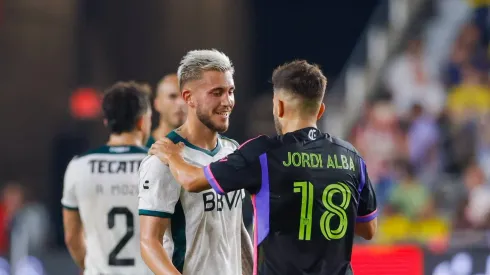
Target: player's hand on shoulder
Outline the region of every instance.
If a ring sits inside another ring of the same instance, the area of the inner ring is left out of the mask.
[[[149,151],[149,155],[154,155],[159,158],[162,162],[168,165],[168,164],[174,156],[175,157],[182,157],[182,156],[184,145],[182,142],[175,144],[170,140],[168,138],[164,138],[155,142],[151,147]]]

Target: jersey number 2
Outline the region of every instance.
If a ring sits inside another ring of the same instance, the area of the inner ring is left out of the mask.
[[[126,220],[126,233],[123,237],[110,253],[109,255],[108,262],[109,266],[135,266],[135,258],[118,259],[117,256],[123,248],[129,241],[134,235],[134,217],[132,213],[128,208],[124,207],[113,207],[108,214],[108,228],[111,229],[115,226],[115,215],[121,215],[125,216]]]
[[[328,185],[323,192],[322,201],[326,210],[322,215],[320,221],[320,228],[322,233],[327,240],[340,239],[344,237],[347,229],[348,221],[346,210],[350,203],[351,193],[350,189],[346,184],[339,182],[337,183]],[[302,194],[301,207],[301,212],[299,232],[298,240],[311,240],[311,235],[313,220],[314,187],[312,183],[304,181],[302,182],[294,182],[294,192]],[[339,220],[339,224],[336,229],[332,229],[330,225],[331,219],[335,216],[337,216]],[[336,193],[340,193],[342,200],[340,204],[336,204],[332,201],[333,197]]]

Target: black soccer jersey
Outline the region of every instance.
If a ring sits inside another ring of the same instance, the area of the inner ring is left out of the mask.
[[[366,165],[353,146],[347,142],[323,133],[314,128],[305,128],[294,132],[272,138],[261,136],[244,143],[239,149],[227,157],[204,168],[205,174],[210,184],[217,193],[223,194],[232,190],[245,189],[251,193],[255,212],[254,244],[255,248],[254,275],[354,274],[350,263],[356,222],[366,222],[374,219],[377,215],[375,194],[366,171]]]

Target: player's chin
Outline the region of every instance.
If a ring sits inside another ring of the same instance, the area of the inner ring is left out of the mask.
[[[223,118],[219,118],[213,122],[215,128],[217,132],[222,133],[227,131],[229,126],[229,120],[228,118],[224,119]]]

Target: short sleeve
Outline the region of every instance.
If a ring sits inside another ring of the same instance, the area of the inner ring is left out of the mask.
[[[181,187],[175,181],[168,167],[161,162],[156,156],[148,156],[142,161],[139,172],[139,215],[154,216],[164,218],[170,218],[174,212],[175,206],[180,197]]]
[[[370,180],[367,172],[366,165],[362,159],[360,159],[360,173],[361,175],[359,188],[360,190],[360,195],[356,222],[368,222],[376,218],[378,213],[377,210],[377,204],[375,192]]]
[[[266,157],[265,153],[267,149],[267,136],[260,136],[246,142],[234,152],[223,159],[222,159],[203,168],[207,181],[218,194],[224,194],[228,192],[237,190],[244,189],[253,194],[257,193],[260,189],[261,183],[262,170],[267,168],[266,166],[267,160],[260,160]]]
[[[77,182],[81,181],[81,178],[77,169],[77,162],[74,158],[68,165],[64,176],[63,191],[63,196],[61,201],[63,208],[71,210],[78,210],[78,202],[76,194],[76,188]]]

